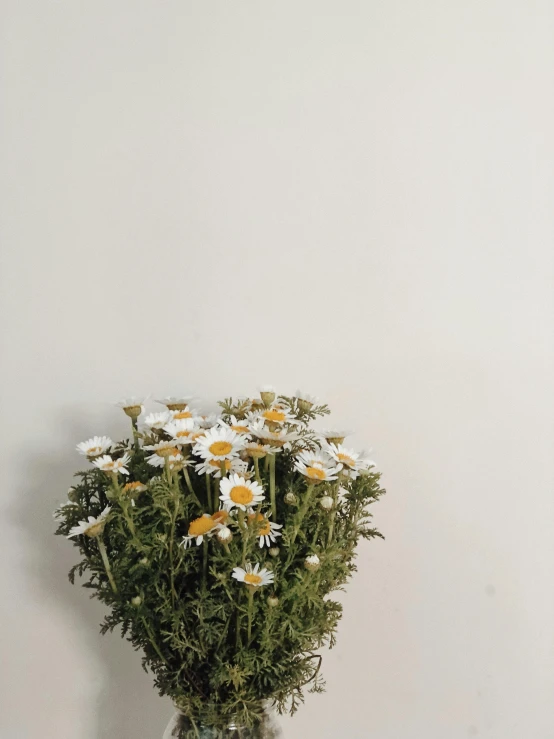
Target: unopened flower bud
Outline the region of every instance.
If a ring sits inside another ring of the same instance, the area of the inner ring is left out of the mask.
[[[284,498],[284,502],[289,505],[296,505],[298,501],[297,496],[292,492],[290,491],[285,494]]]
[[[298,407],[301,411],[306,412],[307,412],[313,407],[313,403],[307,400],[303,399],[298,399],[297,401]]]
[[[320,558],[316,555],[308,555],[305,560],[304,565],[306,569],[313,572],[319,569],[320,565]]]
[[[78,495],[76,490],[72,487],[71,486],[68,490],[68,499],[72,502],[77,502],[78,500]]]
[[[269,555],[274,558],[278,557],[280,551],[278,547],[271,547],[269,550]]]
[[[320,500],[320,506],[325,510],[331,510],[334,502],[332,497],[330,496],[323,496]]]
[[[223,526],[218,529],[216,536],[221,543],[229,543],[232,539],[232,532],[227,526]]]
[[[268,596],[267,601],[268,605],[273,608],[278,606],[279,605],[279,601],[278,597],[274,596]]]
[[[142,598],[140,596],[136,596],[131,599],[131,601],[132,605],[136,607],[140,606],[142,602]]]
[[[149,564],[149,561],[147,557],[143,557],[140,561],[140,565],[141,564],[145,566]]]
[[[276,394],[274,390],[267,389],[261,391],[260,394],[262,400],[265,406],[269,406],[275,401]]]

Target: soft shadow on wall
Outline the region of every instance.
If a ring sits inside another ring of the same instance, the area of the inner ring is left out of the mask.
[[[144,739],[161,736],[172,713],[171,701],[160,698],[153,686],[152,676],[144,672],[141,665],[141,656],[116,632],[101,637],[99,627],[106,609],[101,604],[89,598],[87,590],[80,587],[78,578],[73,586],[67,580],[67,572],[78,560],[76,550],[69,541],[53,535],[56,525],[51,513],[62,502],[77,470],[86,468],[87,462],[75,452],[76,441],[91,437],[89,431],[69,411],[57,421],[61,429],[61,454],[48,456],[40,453],[26,465],[26,483],[19,497],[20,504],[14,515],[22,536],[28,557],[25,566],[27,577],[52,608],[61,610],[60,621],[78,630],[84,648],[88,651],[91,665],[101,665],[101,678],[96,691],[86,697],[87,713],[94,722],[89,728],[75,734],[71,739]],[[76,680],[76,676],[65,675],[68,684]],[[45,735],[49,735],[48,720],[45,716]],[[63,684],[55,689],[63,692]]]

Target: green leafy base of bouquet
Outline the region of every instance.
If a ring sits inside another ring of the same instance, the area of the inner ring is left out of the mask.
[[[280,397],[269,404],[257,401],[223,403],[223,422],[239,427],[245,417],[253,432],[238,439],[236,455],[206,474],[199,473],[201,444],[171,447],[175,426],[141,431],[133,415],[133,441],[110,446],[111,470],[105,456],[88,455],[95,467],[77,474],[78,482],[70,491],[70,499],[57,513],[60,523],[56,534],[72,536],[83,558],[68,574],[72,583],[77,574],[85,579],[84,586],[109,607],[101,632],[120,627],[122,633],[143,655],[143,667],[152,671],[159,694],[169,696],[183,715],[182,737],[202,725],[224,733],[230,725],[263,728],[268,704],[281,712],[295,713],[306,688],[315,693],[323,690],[320,647],[333,646],[342,606],[328,595],[342,588],[356,568],[354,563],[357,541],[382,535],[369,525],[368,506],[383,494],[375,469],[360,462],[348,469],[331,458],[323,471],[328,479],[320,481],[301,468],[302,453],[329,454],[334,450],[309,427],[313,419],[328,412],[326,406],[303,406],[296,398]],[[241,460],[241,476],[253,489],[263,489],[263,500],[249,507],[218,511],[223,489],[246,495],[232,486],[233,474],[228,468]],[[286,409],[286,424],[260,423],[259,416],[267,409]],[[271,451],[261,458],[249,456],[244,439],[264,447]],[[162,454],[163,467],[153,467],[152,455]],[[163,456],[169,447],[179,453]],[[270,520],[283,528],[269,529]],[[191,433],[203,434],[201,427]]]

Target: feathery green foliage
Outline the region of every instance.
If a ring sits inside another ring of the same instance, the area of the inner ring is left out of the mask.
[[[143,666],[152,672],[158,692],[171,698],[184,716],[180,736],[197,736],[201,725],[223,732],[231,722],[243,727],[262,727],[268,704],[293,714],[303,699],[304,690],[323,691],[320,647],[333,646],[342,606],[329,595],[343,587],[356,568],[354,563],[358,539],[382,536],[370,523],[368,507],[384,493],[379,484],[380,475],[370,465],[342,466],[329,481],[316,482],[294,466],[301,450],[330,449],[309,426],[314,419],[329,412],[326,407],[283,395],[272,402],[227,400],[221,404],[225,423],[249,423],[251,437],[274,450],[255,463],[243,447],[234,459],[244,458],[242,477],[260,481],[266,498],[249,513],[239,509],[207,521],[211,527],[199,545],[183,546],[192,521],[218,511],[221,478],[199,473],[192,463],[200,461],[193,445],[176,447],[179,453],[171,463],[165,450],[165,467],[155,467],[147,460],[153,451],[143,448],[171,439],[169,431],[148,428],[140,433],[133,417],[133,439],[111,447],[111,458],[126,460],[127,477],[94,467],[78,474],[68,502],[58,510],[58,534],[66,536],[90,515],[99,521],[72,538],[82,557],[69,574],[72,583],[78,574],[85,586],[109,608],[101,631],[117,628],[143,655]],[[244,568],[255,564],[273,574],[273,582],[259,587],[238,581],[232,576],[234,568]],[[260,545],[261,531],[267,531],[272,475],[275,482],[275,513],[270,520],[283,525],[270,547]],[[265,408],[286,410],[289,420],[283,425],[259,419]],[[283,445],[277,438],[282,431],[293,433],[293,440]],[[273,441],[255,435],[257,426],[274,435]],[[124,485],[130,481],[144,484],[143,492]],[[214,473],[229,472],[214,463]]]

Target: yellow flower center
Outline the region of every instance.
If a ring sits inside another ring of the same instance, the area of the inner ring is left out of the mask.
[[[85,530],[85,534],[89,537],[93,538],[99,535],[102,531],[104,527],[104,521],[93,524]]]
[[[227,511],[221,510],[214,513],[211,518],[217,524],[223,523],[227,520],[228,516],[229,515]]]
[[[190,436],[191,434],[191,432],[186,430],[181,430],[183,431],[178,431],[176,435],[176,438],[186,438]]]
[[[156,452],[158,456],[163,457],[175,456],[180,454],[179,450],[175,447],[162,447],[158,449],[157,448]]]
[[[130,482],[125,485],[123,489],[125,491],[131,491],[139,489],[141,489],[144,487],[142,483],[138,481],[134,482]]]
[[[248,433],[250,429],[246,426],[242,425],[233,425],[232,424],[231,429],[237,433]]]
[[[269,521],[263,514],[260,513],[256,514],[249,514],[249,521],[254,522],[261,524],[257,531],[257,536],[265,536],[271,534],[271,527]]]
[[[260,585],[262,581],[262,577],[258,575],[251,573],[246,573],[244,577],[244,582],[251,585]]]
[[[188,532],[190,536],[200,536],[205,534],[212,530],[216,525],[217,521],[214,521],[212,517],[207,517],[203,516],[194,520],[190,523]]]
[[[254,497],[250,488],[246,486],[242,485],[232,487],[229,494],[231,500],[236,504],[245,505],[251,503]]]
[[[93,447],[91,447],[86,453],[90,456],[97,456],[99,455],[101,451],[101,447],[97,446]]]
[[[188,403],[182,403],[176,402],[174,403],[167,403],[166,406],[169,410],[175,411],[181,411],[187,408]]]
[[[192,413],[187,410],[183,410],[178,412],[173,416],[174,420],[179,420],[188,418],[192,418]]]
[[[220,456],[228,454],[233,449],[232,444],[226,441],[216,441],[210,445],[209,449],[210,453],[216,456]]]
[[[265,420],[276,423],[280,423],[284,422],[286,418],[286,414],[281,411],[274,409],[266,411],[262,414]]]
[[[324,480],[326,476],[325,471],[319,468],[313,467],[307,467],[306,470],[308,477],[319,480]]]
[[[341,462],[351,467],[356,465],[355,464],[355,460],[351,457],[348,455],[344,453],[340,453],[336,455],[340,461]]]

